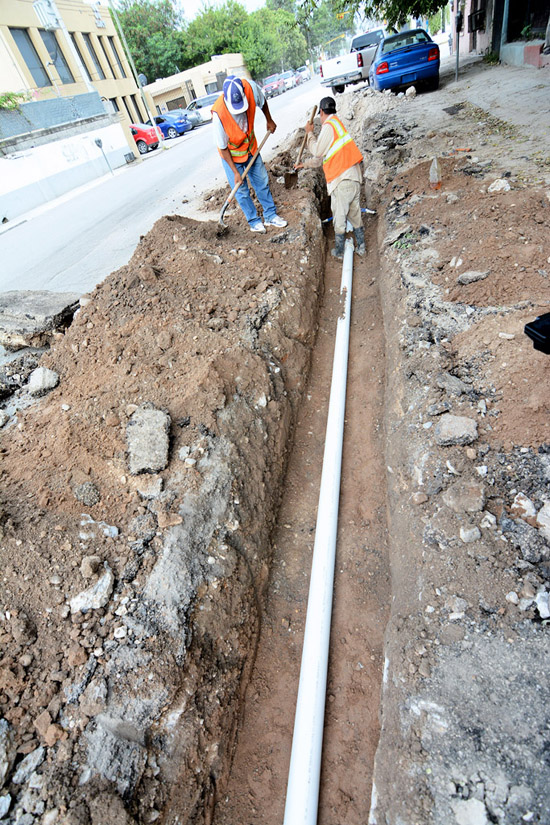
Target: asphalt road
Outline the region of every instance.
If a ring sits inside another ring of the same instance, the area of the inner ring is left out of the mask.
[[[206,124],[179,138],[166,142],[167,150],[156,150],[148,154],[142,162],[122,169],[24,216],[12,227],[6,227],[0,235],[0,292],[15,290],[43,290],[86,293],[110,273],[128,262],[141,236],[147,233],[157,219],[167,214],[193,214],[199,199],[203,193],[217,185],[227,186],[213,142],[211,124]],[[276,152],[288,135],[305,122],[307,108],[318,102],[323,92],[317,80],[313,80],[269,101],[271,113],[277,124],[277,131],[266,143],[262,155],[266,161]],[[265,133],[265,120],[259,112],[256,119],[259,140]],[[205,219],[204,213],[195,216]]]

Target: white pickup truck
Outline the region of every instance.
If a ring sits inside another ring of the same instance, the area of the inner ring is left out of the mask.
[[[351,42],[350,53],[322,62],[320,67],[321,85],[330,86],[333,94],[343,93],[346,85],[368,80],[370,66],[379,43],[386,35],[385,29],[379,28],[362,34],[356,35]]]

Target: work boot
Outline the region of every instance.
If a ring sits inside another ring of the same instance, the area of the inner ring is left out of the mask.
[[[363,227],[354,228],[354,233],[356,244],[356,251],[359,256],[364,256],[366,252],[365,242],[364,231]]]
[[[335,247],[331,251],[332,256],[342,261],[344,253],[345,235],[343,232],[342,234],[335,234]]]

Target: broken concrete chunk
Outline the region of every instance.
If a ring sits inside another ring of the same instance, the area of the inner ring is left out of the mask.
[[[460,538],[463,543],[471,543],[476,541],[481,538],[481,532],[477,526],[471,526],[469,527],[460,527]]]
[[[44,747],[39,747],[27,755],[22,761],[12,778],[12,782],[15,784],[22,784],[28,781],[32,774],[45,758],[45,751]]]
[[[485,490],[482,484],[475,482],[469,482],[457,481],[446,489],[442,495],[443,500],[447,506],[457,513],[466,512],[474,513],[483,511],[485,503]]]
[[[475,798],[471,798],[467,800],[461,800],[452,803],[457,825],[489,825],[489,821],[487,817],[487,810],[485,804],[481,801]]]
[[[511,187],[509,183],[506,179],[498,179],[488,186],[488,192],[494,193],[495,192],[503,192],[510,191]]]
[[[468,392],[470,388],[459,378],[449,373],[443,372],[437,378],[437,386],[451,395],[460,395]]]
[[[533,503],[525,494],[520,492],[515,497],[510,509],[514,515],[522,519],[531,518],[536,516],[536,510]]]
[[[141,476],[135,483],[135,487],[142,498],[149,499],[154,499],[159,497],[162,491],[163,480],[161,476]]]
[[[0,819],[2,819],[8,812],[11,805],[12,799],[10,794],[5,794],[7,795],[0,796]]]
[[[481,271],[469,270],[462,273],[458,276],[457,282],[462,285],[466,285],[472,283],[486,279],[489,275],[489,271]]]
[[[435,442],[440,446],[466,445],[471,443],[477,439],[478,434],[476,421],[466,416],[457,416],[450,414],[445,414],[441,416],[434,429]]]
[[[79,295],[75,293],[57,293],[46,291],[29,291],[11,291],[0,294],[0,344],[8,349],[16,350],[29,346],[41,346],[48,343],[54,330],[62,326],[66,326],[74,314],[79,305]]]
[[[101,564],[101,560],[99,556],[95,555],[83,557],[80,568],[81,575],[85,578],[90,578],[95,575],[98,571]]]
[[[7,720],[2,718],[0,721],[0,789],[4,786],[6,778],[11,770],[16,754],[16,745],[14,741],[13,730]]]
[[[31,394],[35,396],[40,396],[45,394],[57,386],[59,382],[59,375],[54,371],[44,367],[39,367],[30,374],[28,384],[28,388]]]
[[[9,416],[5,411],[1,410],[0,411],[0,428],[4,426],[8,422],[9,418]]]
[[[550,502],[547,501],[539,511],[536,518],[538,527],[540,532],[544,537],[550,541]]]
[[[167,467],[168,458],[170,417],[167,413],[150,405],[138,408],[133,414],[127,426],[126,434],[127,438],[129,466],[130,474],[135,475],[142,473],[155,473]]]
[[[93,609],[98,609],[106,605],[112,592],[114,583],[114,576],[110,568],[106,566],[106,571],[96,584],[71,599],[69,604],[72,614],[79,612],[86,612]]]

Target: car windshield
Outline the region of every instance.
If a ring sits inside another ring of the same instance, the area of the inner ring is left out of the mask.
[[[278,80],[279,79],[279,75],[272,75],[274,76],[270,76],[265,79],[265,85],[267,85]]]
[[[412,30],[414,31],[403,32],[386,39],[383,44],[382,53],[386,54],[422,43],[432,42],[430,38],[423,30]]]
[[[361,35],[353,39],[351,47],[351,51],[356,51],[372,45],[377,45],[383,37],[381,29],[376,31],[370,32]]]
[[[288,72],[284,72],[282,75],[283,78],[288,78],[293,76],[293,72],[291,71],[286,71]]]

